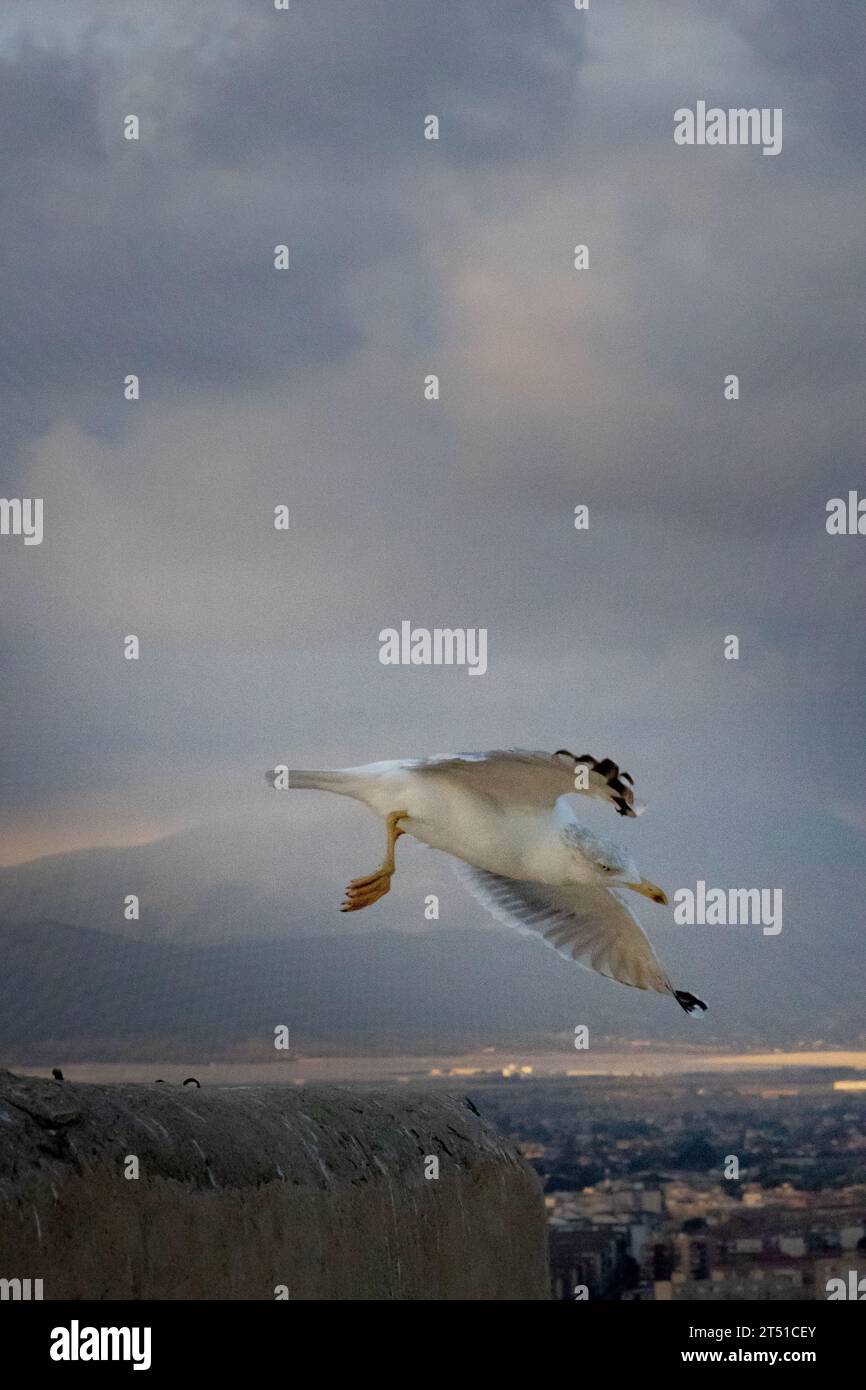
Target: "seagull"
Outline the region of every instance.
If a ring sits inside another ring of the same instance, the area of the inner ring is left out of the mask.
[[[526,933],[538,932],[549,945],[578,964],[626,985],[672,995],[687,1014],[706,1010],[706,1004],[688,991],[675,989],[622,893],[628,889],[662,905],[668,902],[663,890],[641,875],[627,850],[578,824],[573,798],[578,794],[606,802],[621,816],[634,817],[644,809],[635,803],[632,778],[612,761],[561,749],[554,753],[513,749],[435,757],[382,761],[333,771],[276,769],[266,775],[275,788],[323,790],[358,800],[383,819],[387,828],[385,860],[373,873],[350,881],[341,910],[349,913],[370,906],[389,892],[395,869],[395,842],[404,833],[457,859],[460,879],[481,904],[499,920]]]

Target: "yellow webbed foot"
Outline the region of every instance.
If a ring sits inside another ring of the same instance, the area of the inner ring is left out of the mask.
[[[354,880],[350,883],[345,891],[345,899],[340,909],[342,912],[356,911],[373,904],[390,891],[391,881],[391,874],[380,870],[368,876]]]
[[[396,810],[386,817],[387,835],[386,857],[383,863],[374,873],[352,880],[345,891],[345,898],[340,910],[344,912],[356,911],[373,904],[390,891],[391,878],[395,870],[394,848],[398,837],[404,833],[398,826],[399,819],[408,813]]]

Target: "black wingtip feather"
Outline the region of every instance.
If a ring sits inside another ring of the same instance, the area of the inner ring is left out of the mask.
[[[565,756],[571,759],[575,765],[582,764],[588,765],[593,771],[606,780],[611,792],[611,801],[617,813],[625,817],[635,817],[637,813],[634,808],[633,780],[628,773],[620,771],[618,765],[608,758],[599,760],[588,754],[578,756],[566,749],[558,749],[554,755],[556,757]],[[626,787],[625,780],[631,785]]]
[[[686,1012],[690,1014],[694,1013],[698,1010],[707,1011],[707,1007],[706,1003],[696,996],[686,991],[676,990],[674,996],[679,1004]]]

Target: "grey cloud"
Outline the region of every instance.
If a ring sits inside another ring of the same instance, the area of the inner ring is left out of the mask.
[[[837,0],[831,7],[808,0],[774,0],[757,6],[753,0],[738,0],[733,9],[734,26],[773,73],[789,80],[785,83],[800,122],[807,128],[815,125],[825,145],[825,161],[834,147],[844,151],[851,166],[862,168],[866,150],[866,92],[863,81],[863,54],[866,43],[866,14],[858,0]]]
[[[199,71],[195,107],[190,109],[189,128],[196,153],[233,164],[263,149],[276,153],[308,151],[363,178],[374,174],[387,186],[395,177],[394,161],[405,167],[434,158],[458,166],[507,162],[529,157],[544,159],[551,148],[560,146],[573,124],[576,77],[586,54],[584,27],[575,14],[513,0],[441,0],[435,4],[394,5],[387,0],[373,0],[349,10],[335,0],[319,0],[277,35],[272,25],[258,24],[256,45],[225,45],[221,55]],[[428,114],[440,115],[443,133],[437,146],[422,140],[422,123]]]
[[[571,115],[573,85],[582,49],[578,27],[570,56],[563,52],[562,18],[525,5],[364,6],[347,17],[344,7],[321,4],[284,22],[257,6],[222,4],[193,21],[157,6],[149,26],[136,7],[121,7],[104,28],[100,6],[82,12],[93,21],[51,49],[47,31],[31,42],[32,14],[22,19],[23,40],[4,54],[5,199],[0,232],[14,259],[0,308],[14,331],[5,342],[9,438],[19,440],[65,415],[108,433],[124,426],[118,384],[128,370],[146,377],[145,391],[170,396],[175,386],[263,384],[353,353],[376,324],[368,305],[389,288],[383,265],[401,269],[409,300],[401,309],[410,329],[430,304],[429,284],[419,252],[420,209],[407,208],[405,179],[419,179],[423,157],[461,164],[525,158],[561,141]],[[439,104],[448,136],[433,150],[421,138],[422,118]],[[140,114],[144,134],[139,144],[120,139],[121,119],[129,108]],[[281,281],[271,266],[274,244],[287,241],[295,269]],[[359,312],[357,282],[365,275],[366,313]],[[123,19],[139,22],[123,50]]]

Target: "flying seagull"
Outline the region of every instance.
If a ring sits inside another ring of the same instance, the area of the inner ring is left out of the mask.
[[[341,770],[289,770],[281,783],[276,770],[266,774],[272,785],[327,791],[359,800],[384,819],[387,830],[386,855],[378,870],[350,882],[341,911],[358,911],[387,894],[395,868],[395,844],[404,832],[458,860],[460,877],[470,892],[497,918],[524,932],[538,932],[552,947],[581,965],[627,985],[672,995],[688,1014],[707,1007],[692,993],[675,989],[621,893],[626,888],[664,905],[668,900],[662,890],[640,874],[627,850],[579,825],[571,796],[577,793],[607,802],[621,816],[634,817],[643,809],[635,805],[632,779],[611,760],[559,750],[555,753],[514,749],[415,759],[389,760]]]

